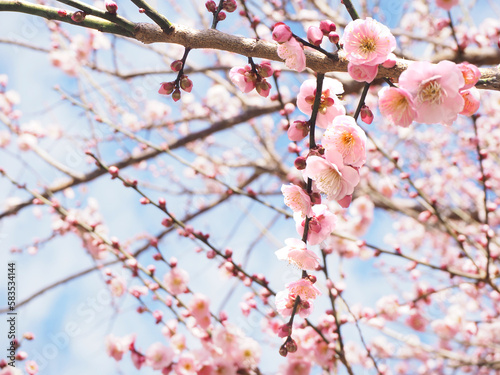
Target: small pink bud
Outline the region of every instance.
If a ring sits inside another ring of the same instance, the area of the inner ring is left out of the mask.
[[[297,157],[294,163],[294,166],[299,170],[304,170],[306,167],[306,158],[302,157]]]
[[[185,91],[187,92],[191,92],[193,85],[192,81],[189,79],[187,75],[183,75],[180,80],[180,88]]]
[[[83,11],[75,11],[71,17],[71,18],[73,21],[78,23],[83,22],[86,16],[86,13]]]
[[[16,359],[21,361],[22,360],[26,359],[28,356],[28,354],[24,351],[19,351],[19,352],[15,354],[17,355],[15,357]]]
[[[157,310],[155,310],[152,314],[156,321],[156,325],[157,324],[161,322],[163,317],[163,313],[161,311]]]
[[[268,61],[264,61],[266,62],[262,62],[258,67],[258,71],[261,77],[265,78],[269,77],[273,75],[273,69],[270,62]]]
[[[336,30],[336,25],[334,22],[327,20],[323,20],[325,21],[321,21],[320,24],[319,28],[325,36],[330,34],[330,32],[335,32]]]
[[[181,93],[179,89],[175,89],[173,93],[172,94],[172,99],[176,102],[180,100],[181,98]]]
[[[58,15],[61,17],[66,17],[67,15],[67,11],[65,10],[61,10],[61,9],[57,11]]]
[[[385,68],[389,68],[387,69],[393,68],[396,64],[397,61],[396,60],[397,58],[392,52],[387,59],[382,65]]]
[[[171,65],[170,63],[170,70],[171,68],[173,72],[179,72],[182,68],[184,66],[184,62],[183,64],[182,60],[175,60],[174,62],[173,60]]]
[[[278,329],[278,336],[282,338],[290,336],[292,332],[292,327],[288,324],[282,324]]]
[[[314,26],[310,26],[308,29],[307,34],[308,41],[312,44],[318,47],[321,43],[323,38],[323,33],[319,28]]]
[[[165,209],[166,207],[166,202],[165,198],[161,197],[160,199],[159,197],[158,203],[160,207],[160,208]]]
[[[30,341],[34,339],[34,334],[31,332],[28,332],[24,333],[23,337],[27,340]]]
[[[335,32],[332,32],[328,34],[328,38],[332,44],[338,44],[340,39],[339,35]]]
[[[145,9],[141,8],[138,9],[139,13],[145,13]]]
[[[256,83],[255,87],[258,94],[263,97],[267,97],[269,94],[271,87],[271,86],[266,80],[262,80],[262,81]]]
[[[223,9],[228,12],[230,13],[234,12],[237,8],[237,4],[235,0],[225,0],[223,3]]]
[[[155,272],[156,268],[154,265],[149,265],[148,264],[147,269],[150,273],[152,276]]]
[[[168,228],[172,226],[173,225],[173,221],[172,218],[168,217],[166,218],[164,218],[161,223],[164,226]]]
[[[208,259],[212,259],[215,258],[216,254],[214,250],[208,250],[206,254],[206,255]]]
[[[144,197],[143,196],[140,200],[140,202],[142,205],[146,205],[150,203],[150,200],[148,198]]]
[[[108,12],[112,14],[116,14],[117,12],[118,7],[116,3],[114,2],[115,1],[107,0],[105,4],[105,5],[107,12]]]
[[[309,133],[309,123],[306,121],[294,121],[290,126],[287,132],[288,137],[292,141],[299,141],[305,138]]]
[[[177,258],[175,257],[171,257],[169,261],[171,267],[173,268],[177,266],[178,262]]]
[[[217,7],[216,3],[212,0],[210,0],[205,3],[206,10],[207,9],[209,12],[214,13],[216,11]]]
[[[222,21],[226,19],[226,13],[222,11],[218,13],[217,19],[218,21]]]
[[[292,37],[292,33],[290,27],[285,24],[281,22],[275,24],[273,28],[272,37],[276,42],[281,43],[287,42]]]
[[[367,105],[363,105],[360,112],[361,120],[367,124],[371,124],[373,121],[374,117],[372,112]]]
[[[158,93],[162,95],[170,95],[174,91],[175,85],[174,87],[174,82],[163,82],[161,85],[159,90]]]

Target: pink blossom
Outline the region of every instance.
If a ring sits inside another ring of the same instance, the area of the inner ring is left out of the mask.
[[[195,293],[192,298],[188,306],[190,314],[196,319],[197,324],[201,327],[205,329],[211,324],[210,317],[210,300],[204,294]]]
[[[285,375],[309,375],[311,371],[311,361],[304,359],[298,359],[292,358],[284,365],[280,374]]]
[[[459,0],[436,0],[436,5],[441,8],[445,10],[449,10],[454,6],[459,4]]]
[[[114,358],[116,361],[120,361],[122,358],[124,353],[128,351],[130,346],[135,340],[135,335],[129,335],[121,338],[117,337],[110,333],[106,338],[106,346],[108,355]]]
[[[308,122],[304,121],[294,121],[289,127],[287,131],[288,138],[292,141],[299,141],[305,138],[309,133],[309,126]]]
[[[292,38],[292,33],[290,27],[285,24],[281,22],[278,22],[278,23],[274,25],[272,33],[272,39],[279,43],[284,43],[288,41]]]
[[[345,109],[336,95],[343,94],[343,85],[336,79],[325,78],[323,82],[322,92],[320,102],[319,109],[316,121],[316,125],[322,128],[327,128],[336,116],[341,115],[345,115]],[[297,97],[297,106],[305,115],[311,115],[316,94],[316,86],[317,84],[315,79],[311,79],[303,82]]]
[[[306,244],[302,241],[298,239],[294,238],[289,238],[285,240],[286,246],[274,252],[279,260],[286,260],[290,263],[295,265],[301,269],[306,270],[314,270],[319,264],[319,257],[312,251],[307,249]],[[299,217],[301,217],[299,212]]]
[[[126,283],[125,281],[122,277],[118,276],[112,279],[109,285],[110,285],[111,292],[114,296],[119,297],[123,295],[125,293],[126,289]]]
[[[474,87],[480,78],[481,77],[481,73],[479,69],[474,65],[467,62],[464,62],[457,65],[457,66],[461,71],[462,73],[464,78],[465,84],[461,89],[468,89]]]
[[[282,185],[281,190],[284,196],[284,203],[295,212],[299,212],[303,215],[309,215],[311,208],[311,199],[304,189],[296,185],[290,184],[288,185]]]
[[[302,278],[298,280],[290,283],[286,285],[286,288],[292,293],[301,297],[302,300],[307,301],[315,298],[322,293],[313,285],[309,279],[304,279]]]
[[[409,317],[407,318],[406,323],[408,325],[416,331],[425,332],[428,322],[426,318],[422,316],[420,312],[414,309],[411,312]]]
[[[417,115],[411,94],[403,88],[389,87],[384,87],[379,92],[379,109],[382,115],[390,118],[394,124],[404,127],[408,127],[413,122]]]
[[[276,310],[284,317],[291,316],[294,306],[296,298],[297,296],[287,290],[277,292],[275,299]],[[302,301],[302,299],[297,307],[297,313],[303,318],[308,317],[312,312],[313,306],[312,302],[308,301]]]
[[[236,348],[237,350],[235,358],[236,363],[237,363],[248,369],[255,368],[259,363],[262,350],[259,344],[254,340],[247,337],[243,337],[239,342]]]
[[[416,120],[425,124],[440,123],[450,125],[456,119],[458,114],[463,109],[464,101],[458,90],[464,86],[464,79],[462,73],[455,63],[448,61],[442,61],[436,65],[429,62],[413,62],[406,71],[402,73],[399,80],[401,87],[405,88],[413,97],[417,116]]]
[[[189,274],[184,270],[177,267],[173,267],[164,277],[164,283],[167,291],[173,295],[176,295],[187,292],[187,285],[189,281]]]
[[[396,47],[396,41],[394,37],[386,26],[369,17],[364,20],[360,19],[350,22],[345,28],[343,38],[343,42],[347,60],[352,63],[358,65],[367,65],[374,66],[382,63],[386,61],[391,53]]]
[[[175,364],[174,369],[175,373],[179,375],[196,375],[199,366],[195,359],[194,355],[191,353],[182,353],[179,358],[177,363]]]
[[[38,369],[39,369],[38,365],[35,361],[31,360],[28,360],[26,363],[25,367],[26,371],[29,375],[34,375],[38,373]]]
[[[151,367],[155,370],[161,370],[171,364],[174,357],[174,353],[172,349],[166,346],[159,342],[155,342],[148,348],[145,354],[145,364]]]
[[[285,65],[289,68],[301,72],[305,69],[306,65],[306,58],[304,52],[303,47],[296,39],[292,37],[289,41],[279,45],[277,51],[279,57],[285,60]]]
[[[322,145],[327,149],[333,149],[337,151],[342,155],[343,163],[355,167],[361,167],[366,161],[366,134],[356,123],[353,117],[341,115],[334,118],[331,126],[325,132],[322,139]]]
[[[460,115],[471,116],[479,109],[480,103],[480,95],[479,90],[474,87],[467,90],[462,90],[460,93],[463,98],[465,103]]]
[[[336,222],[336,216],[329,211],[327,205],[320,204],[312,207],[313,214],[309,222],[309,227],[307,240],[310,245],[315,245],[320,243],[326,239],[331,233],[334,230]],[[304,231],[305,219],[300,213],[294,213],[294,219],[296,223],[296,229],[299,235],[302,236]],[[314,268],[309,268],[299,267],[303,269],[307,269],[314,270],[318,264],[317,259]]]
[[[359,174],[357,170],[349,166],[345,166],[342,161],[342,157],[340,153],[333,149],[328,149],[325,153],[326,159],[316,156],[310,156],[307,160],[306,168],[304,171],[304,176],[310,178],[315,181],[317,188],[323,193],[327,195],[328,199],[335,200],[341,200],[346,196],[352,194],[355,186],[359,183]]]
[[[348,64],[348,73],[352,79],[358,82],[365,82],[369,83],[373,81],[377,75],[378,71],[378,65],[357,65],[350,62]]]
[[[229,71],[229,76],[231,80],[242,92],[247,93],[251,91],[255,88],[255,79],[254,75],[251,71],[251,67],[248,65],[244,67],[234,67]]]

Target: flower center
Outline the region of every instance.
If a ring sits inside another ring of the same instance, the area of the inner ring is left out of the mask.
[[[441,89],[441,86],[437,80],[434,80],[421,84],[421,86],[417,97],[420,102],[427,102],[431,104],[438,105],[442,104],[443,100],[443,93]]]
[[[376,51],[376,42],[374,39],[370,38],[366,38],[362,40],[361,41],[359,48],[361,52],[366,54],[371,53]]]
[[[326,171],[318,176],[316,180],[317,187],[323,192],[328,195],[334,195],[340,189],[341,185],[341,176],[337,170],[333,168],[331,168]]]

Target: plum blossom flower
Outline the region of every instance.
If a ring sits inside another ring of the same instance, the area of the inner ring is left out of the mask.
[[[459,0],[436,0],[436,5],[441,8],[448,11],[449,10],[454,6],[458,4],[459,2]]]
[[[171,364],[174,357],[174,351],[170,348],[166,346],[159,342],[155,342],[148,348],[145,354],[145,364],[151,367],[155,370],[161,370]]]
[[[281,190],[284,196],[284,203],[289,207],[295,212],[299,212],[303,215],[309,215],[311,208],[311,199],[304,189],[296,185],[291,184],[287,185],[282,185]]]
[[[305,318],[311,314],[313,306],[312,301],[314,299],[321,293],[308,279],[300,279],[300,280],[290,283],[285,286],[286,289],[277,293],[275,301],[277,311],[284,317],[291,316],[291,315],[297,296],[300,296],[300,302],[297,307],[297,312],[301,317]]]
[[[187,291],[187,285],[189,281],[189,274],[184,270],[177,267],[173,267],[164,277],[164,283],[168,292],[174,295],[178,295]]]
[[[273,74],[273,70],[269,62],[267,61],[255,66],[254,70],[249,64],[244,67],[233,67],[228,74],[231,80],[242,92],[247,93],[251,91],[255,88],[258,94],[264,97],[268,96],[270,91],[271,85],[267,82],[265,78],[269,77]]]
[[[480,103],[480,95],[479,90],[474,87],[466,90],[462,90],[460,93],[464,100],[464,106],[460,114],[467,116],[471,116],[479,109]]]
[[[323,84],[320,102],[319,109],[316,121],[317,126],[326,129],[337,115],[345,115],[346,111],[340,100],[336,96],[344,92],[342,83],[335,79],[325,78]],[[303,82],[297,97],[297,106],[305,115],[311,115],[316,94],[316,86],[317,84],[315,79],[311,79]]]
[[[279,43],[283,43],[288,41],[292,38],[292,34],[293,35],[289,26],[281,22],[279,22],[274,25],[272,32],[272,39]]]
[[[377,75],[378,71],[378,65],[371,66],[373,65],[359,65],[348,62],[348,72],[351,78],[358,82],[365,82],[369,83],[373,81]]]
[[[341,115],[334,118],[331,126],[325,132],[322,139],[322,145],[327,149],[334,149],[342,155],[343,163],[355,167],[361,167],[366,161],[366,134],[356,123],[353,117]]]
[[[442,123],[450,126],[464,106],[464,100],[458,91],[464,86],[464,80],[462,72],[455,63],[448,61],[442,61],[436,65],[429,62],[418,62],[412,63],[406,71],[401,74],[399,81],[401,86],[411,93],[414,99],[415,108],[417,112],[417,121],[428,124],[437,123]]]
[[[175,373],[179,375],[196,375],[199,366],[195,359],[195,356],[191,353],[182,353],[174,367]]]
[[[386,26],[369,17],[364,20],[358,19],[349,23],[344,30],[343,42],[347,60],[352,63],[358,65],[366,65],[373,66],[384,63],[388,58],[390,54],[396,47],[396,41],[394,37]]]
[[[306,167],[304,171],[304,176],[315,181],[317,188],[323,193],[327,195],[328,199],[339,201],[353,193],[354,187],[358,184],[360,179],[358,171],[352,167],[343,165],[342,156],[338,151],[329,148],[325,153],[326,160],[316,155],[308,157]]]
[[[334,230],[336,222],[336,216],[328,210],[327,205],[320,204],[312,207],[313,214],[309,222],[309,227],[307,240],[310,245],[315,245],[320,243],[326,239],[331,233]],[[294,213],[294,219],[296,223],[296,228],[299,235],[303,235],[305,223],[305,218],[299,213]],[[315,269],[318,264],[317,264],[311,270]]]
[[[251,71],[251,67],[248,65],[244,67],[232,67],[229,73],[229,76],[231,80],[242,92],[247,93],[251,91],[255,88],[255,79],[251,76],[252,72]]]
[[[464,62],[457,65],[457,66],[461,71],[463,75],[465,81],[465,85],[460,89],[468,89],[474,87],[476,83],[477,83],[481,76],[481,73],[479,69],[474,65],[467,62]]]
[[[7,366],[6,366],[0,370],[0,375],[22,375],[22,371],[19,369],[9,365]]]
[[[289,360],[286,364],[282,366],[281,375],[309,375],[311,371],[311,367],[312,365],[310,361],[305,359],[294,359]]]
[[[242,365],[246,368],[255,368],[259,363],[262,350],[259,344],[254,340],[250,338],[246,337],[245,338],[241,338],[237,347],[236,362]]]
[[[120,361],[122,358],[124,353],[128,351],[130,346],[135,340],[135,335],[130,335],[123,337],[117,337],[110,333],[106,338],[106,347],[108,355],[112,357],[117,361]]]
[[[38,369],[39,369],[38,365],[35,361],[31,360],[27,361],[25,366],[26,372],[30,375],[34,375],[38,373]]]
[[[210,303],[209,298],[202,294],[195,293],[192,298],[188,306],[190,314],[195,318],[198,325],[203,328],[207,328],[211,324],[210,317]]]
[[[285,60],[285,65],[289,68],[301,72],[305,69],[306,65],[306,58],[304,53],[303,46],[293,37],[289,40],[279,45],[277,51],[279,57]]]
[[[114,296],[119,297],[123,295],[126,291],[126,282],[124,278],[119,276],[117,276],[112,279],[109,285],[110,285],[111,292]]]
[[[404,127],[408,127],[417,116],[417,112],[411,94],[403,88],[389,87],[384,87],[379,92],[379,109],[382,115],[390,118],[394,124]]]
[[[289,238],[285,240],[286,246],[274,252],[279,260],[286,260],[290,263],[295,265],[301,269],[306,270],[314,270],[319,264],[319,257],[312,251],[307,249],[306,244],[302,241],[298,239],[294,238]]]

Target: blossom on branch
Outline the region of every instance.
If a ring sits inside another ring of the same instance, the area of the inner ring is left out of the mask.
[[[318,267],[319,263],[319,257],[312,251],[307,249],[306,244],[302,241],[298,239],[294,238],[289,238],[285,240],[286,246],[274,252],[279,260],[286,260],[290,263],[295,265],[303,270],[314,270]],[[324,229],[328,230],[327,224]]]

